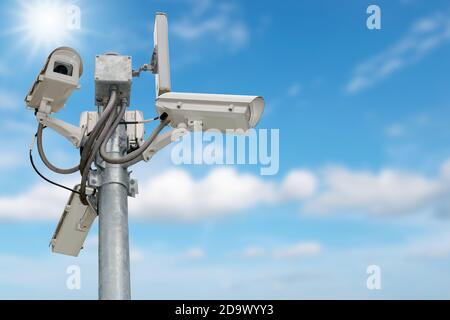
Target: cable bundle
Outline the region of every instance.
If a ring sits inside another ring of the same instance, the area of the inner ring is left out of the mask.
[[[144,159],[143,154],[151,145],[156,138],[170,121],[166,112],[158,118],[162,121],[140,148],[120,158],[114,158],[109,156],[106,150],[106,145],[117,128],[121,124],[127,124],[126,122],[122,122],[127,108],[127,100],[122,100],[119,107],[117,107],[117,93],[114,89],[111,93],[109,100],[94,128],[89,134],[87,139],[81,149],[80,163],[74,167],[66,169],[62,169],[55,166],[47,159],[43,148],[42,135],[44,128],[43,124],[39,124],[36,135],[38,152],[41,159],[48,169],[59,174],[72,174],[79,171],[81,174],[81,187],[79,191],[76,191],[56,183],[44,177],[37,169],[33,161],[32,154],[32,148],[30,148],[30,160],[34,170],[46,181],[64,189],[69,190],[78,194],[83,204],[88,205],[88,201],[86,192],[88,176],[95,158],[99,154],[107,162],[113,164],[119,164],[128,167]]]

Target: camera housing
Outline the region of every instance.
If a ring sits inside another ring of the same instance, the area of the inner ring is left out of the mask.
[[[215,129],[225,132],[228,130],[247,130],[255,127],[258,123],[264,110],[264,99],[259,96],[224,95],[220,94],[205,94],[185,93],[169,92],[158,97],[156,101],[156,107],[158,114],[162,115],[165,111],[171,120],[171,126],[177,128],[181,125],[186,125],[189,130],[193,131],[196,125],[200,124],[203,131]]]
[[[76,257],[79,255],[91,227],[97,216],[97,214],[93,207],[84,205],[81,202],[79,195],[73,192],[70,196],[50,243],[52,250],[52,252]],[[74,189],[78,192],[80,189],[80,185],[76,185]]]
[[[60,47],[53,51],[49,56],[46,62],[25,99],[26,105],[28,108],[38,109],[42,112],[49,113],[54,113],[63,108],[67,100],[73,91],[80,88],[79,82],[83,71],[83,66],[81,58],[77,51],[68,47]]]

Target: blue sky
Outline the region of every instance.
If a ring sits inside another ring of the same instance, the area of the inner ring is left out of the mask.
[[[17,1],[3,1],[0,5],[0,176],[0,266],[0,299],[95,299],[97,295],[97,227],[92,229],[84,251],[77,259],[53,255],[47,245],[69,194],[44,183],[34,174],[27,161],[27,150],[36,126],[32,113],[24,109],[22,101],[49,52],[62,43],[77,48],[84,60],[83,88],[74,94],[58,118],[77,124],[80,111],[94,110],[94,55],[112,51],[133,56],[134,66],[148,62],[152,48],[154,12],[164,11],[169,17],[173,89],[177,91],[264,95],[267,106],[259,128],[280,129],[280,170],[276,176],[260,176],[258,166],[173,166],[169,149],[158,154],[150,163],[137,165],[133,175],[139,178],[141,194],[130,202],[130,239],[132,255],[132,292],[135,299],[220,298],[359,298],[363,299],[426,298],[450,299],[450,219],[450,162],[448,118],[450,114],[450,7],[447,1],[401,0],[383,1],[233,1],[181,0],[139,1],[62,1],[81,7],[81,29],[68,32],[57,42],[39,46],[23,25],[24,5]],[[146,74],[133,82],[132,107],[143,110],[147,118],[154,115],[154,76]],[[51,159],[62,166],[75,163],[79,154],[62,138],[47,131],[45,144]],[[73,291],[66,289],[66,268],[78,264],[82,272],[82,289]],[[368,5],[379,4],[382,14],[382,30],[369,30],[366,26]],[[382,273],[382,290],[367,290],[367,266],[378,265]],[[75,184],[79,176],[59,177],[48,174],[59,181]]]

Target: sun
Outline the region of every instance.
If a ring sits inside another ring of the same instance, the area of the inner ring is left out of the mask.
[[[23,14],[23,22],[24,30],[28,37],[40,43],[47,44],[55,44],[63,40],[67,35],[67,33],[64,8],[59,6],[57,3],[45,2],[37,2],[33,5],[27,7]]]
[[[67,5],[61,1],[57,0],[23,0],[19,2],[19,7],[16,11],[17,20],[17,24],[13,32],[21,35],[21,42],[31,48],[31,54],[36,53],[41,50],[51,50],[56,47],[73,43],[74,41],[73,35],[74,31],[68,23],[68,18]]]

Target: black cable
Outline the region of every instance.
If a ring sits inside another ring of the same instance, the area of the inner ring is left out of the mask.
[[[147,120],[141,121],[123,121],[118,124],[122,125],[130,125],[145,124],[150,123],[152,121],[156,121],[160,119],[160,116]]]
[[[82,194],[80,192],[67,187],[50,180],[50,179],[47,178],[42,174],[40,172],[37,168],[34,162],[32,154],[32,149],[30,149],[29,156],[30,161],[32,166],[34,170],[42,179],[51,184],[66,190],[80,195]]]
[[[159,118],[161,121],[160,125],[155,129],[151,135],[138,149],[133,151],[122,157],[117,159],[109,156],[106,151],[106,145],[109,140],[119,124],[120,120],[112,125],[109,129],[102,143],[100,150],[100,155],[107,163],[114,164],[121,164],[121,165],[129,163],[138,158],[149,148],[156,138],[160,133],[170,122],[170,120],[167,113],[163,113]]]
[[[35,172],[45,181],[53,185],[68,191],[78,194],[83,204],[87,204],[86,185],[87,177],[92,161],[98,152],[103,141],[96,141],[102,136],[110,131],[114,131],[110,128],[111,124],[114,129],[119,125],[136,124],[144,124],[150,122],[140,121],[135,121],[127,122],[119,119],[122,119],[126,109],[126,105],[123,105],[115,120],[111,117],[114,109],[114,103],[116,99],[116,94],[114,90],[111,95],[107,110],[103,114],[101,120],[97,123],[88,140],[87,144],[89,148],[90,154],[85,160],[84,156],[86,153],[86,149],[82,150],[80,165],[75,168],[65,169],[56,168],[50,165],[49,168],[54,171],[53,168],[58,169],[57,173],[70,174],[76,168],[76,171],[80,170],[82,174],[82,181],[80,191],[78,191],[57,183],[45,177],[37,168],[34,162],[32,154],[33,150],[34,142],[30,148],[29,156],[30,162]],[[38,140],[38,145],[41,158],[47,166],[47,160],[43,152],[42,143],[42,132],[45,127],[41,125],[38,129],[38,131],[35,136]],[[154,121],[161,120],[160,128],[154,133],[155,137],[167,124],[167,114],[162,114],[164,115],[151,119],[150,121]],[[108,139],[100,139],[103,140],[110,140]]]

